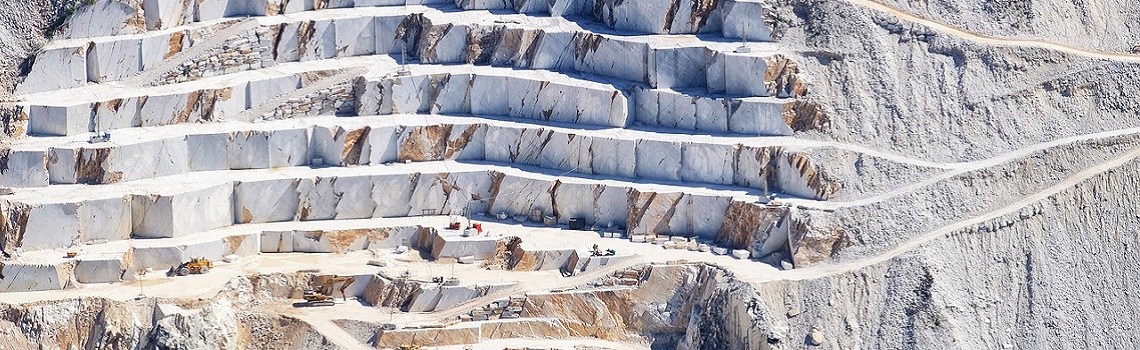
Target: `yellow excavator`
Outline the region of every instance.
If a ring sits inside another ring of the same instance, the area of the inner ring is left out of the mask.
[[[177,268],[173,268],[167,273],[170,275],[186,276],[190,274],[206,274],[212,266],[212,262],[209,259],[193,257],[190,261],[182,263]]]
[[[303,294],[303,298],[305,302],[304,306],[330,306],[335,305],[335,299],[332,294],[334,285],[340,285],[339,290],[342,295],[342,299],[346,301],[345,291],[349,286],[355,282],[355,276],[338,276],[334,275],[327,279],[318,290],[306,290]]]

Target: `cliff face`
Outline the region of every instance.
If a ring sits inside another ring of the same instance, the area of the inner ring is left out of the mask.
[[[1063,137],[1129,127],[1140,122],[1133,112],[1139,107],[1136,99],[1140,65],[1036,47],[1024,42],[981,43],[848,2],[795,0],[788,2],[773,14],[785,23],[781,44],[799,48],[800,70],[813,83],[812,97],[829,110],[831,128],[818,137],[867,145],[904,154],[947,161],[980,159],[1010,150]],[[1064,37],[1105,37],[1128,41],[1128,33],[1084,35],[1068,31]],[[1058,40],[1052,33],[1065,31],[1060,28],[1033,36],[1045,42]],[[1129,14],[1119,14],[1112,23],[1136,23],[1125,19]],[[1137,13],[1134,4],[1121,6],[1122,13]],[[974,8],[970,13],[992,13]],[[1044,19],[1034,19],[1040,23],[1053,23]]]

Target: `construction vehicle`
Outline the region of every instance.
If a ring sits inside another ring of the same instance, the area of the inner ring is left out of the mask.
[[[591,255],[594,256],[612,256],[616,255],[616,251],[613,249],[608,249],[604,252],[600,250],[599,246],[596,243],[592,248]]]
[[[342,295],[342,300],[347,301],[345,291],[349,286],[355,282],[355,276],[334,276],[329,277],[318,290],[305,290],[302,297],[305,301],[304,306],[330,306],[335,305],[335,299],[332,294],[334,286],[340,284],[339,290]]]
[[[176,268],[171,271],[179,276],[186,276],[192,273],[195,274],[206,274],[212,266],[212,262],[208,259],[194,257],[189,261],[181,264]]]
[[[400,350],[421,350],[421,347],[418,345],[403,345],[398,348]]]

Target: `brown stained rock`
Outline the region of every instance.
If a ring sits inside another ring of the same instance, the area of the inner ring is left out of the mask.
[[[453,126],[448,124],[442,125],[433,125],[416,127],[410,130],[400,146],[398,161],[433,161],[444,160],[444,156],[448,154],[449,146],[449,139]],[[467,137],[466,143],[470,141],[470,136]]]
[[[440,59],[438,57],[437,48],[442,38],[448,35],[455,26],[451,23],[437,25],[428,25],[424,27],[426,29],[421,31],[417,46],[418,50],[417,54],[421,61],[427,63],[439,63]]]
[[[190,116],[198,109],[202,94],[202,91],[193,91],[187,94],[187,101],[182,110],[175,116],[174,123],[181,124],[190,122]]]
[[[371,126],[365,126],[364,128],[353,130],[348,132],[345,137],[344,146],[342,153],[342,165],[358,165],[362,164],[361,156],[363,151],[363,147],[367,144],[367,138],[371,130]]]
[[[829,178],[827,175],[818,171],[811,161],[809,155],[800,152],[785,153],[787,163],[798,171],[802,178],[804,178],[809,188],[815,190],[815,198],[823,200],[827,200],[833,197],[842,187],[839,182]]]
[[[298,25],[297,41],[298,43],[298,55],[304,56],[307,51],[307,47],[312,38],[315,33],[315,21],[310,20],[302,22]]]
[[[272,0],[269,0],[266,6],[266,16],[273,16],[281,14],[283,6],[280,4]],[[285,0],[286,4],[288,0]]]
[[[475,136],[475,132],[479,132],[480,125],[476,124],[467,125],[467,129],[463,129],[463,132],[459,133],[459,136],[452,140],[447,141],[447,152],[442,156],[447,160],[454,160],[456,154],[467,147],[467,145],[471,144],[471,139]],[[449,133],[454,133],[455,131],[454,126]]]
[[[241,221],[239,222],[243,224],[250,223],[253,219],[253,217],[251,213],[248,208],[243,207],[242,210]]]
[[[820,105],[814,102],[806,100],[797,100],[783,106],[781,114],[785,120],[786,124],[795,132],[816,131],[825,131],[829,129],[831,125],[829,116],[825,113]]]
[[[785,207],[768,207],[740,201],[733,201],[726,210],[724,223],[716,235],[716,241],[721,245],[733,249],[750,249],[755,243],[761,243],[768,238],[774,225],[784,219],[789,209]]]
[[[591,33],[576,33],[574,42],[575,44],[575,50],[576,58],[580,61],[585,60],[586,56],[594,52],[596,52],[601,43],[605,39],[603,36]]]
[[[347,253],[351,245],[363,236],[370,244],[379,242],[388,238],[390,234],[387,229],[353,229],[349,230],[337,230],[323,232],[329,238],[330,248],[333,253]]]
[[[0,251],[2,251],[4,256],[10,256],[16,249],[22,245],[22,241],[27,225],[30,214],[31,207],[26,204],[6,201],[0,203]]]
[[[633,191],[630,195],[630,214],[627,219],[626,228],[632,232],[644,232],[648,234],[671,234],[669,223],[676,211],[678,205],[685,196],[681,193],[658,193]]]
[[[462,328],[451,328],[381,331],[376,341],[379,348],[393,348],[406,345],[423,345],[439,346],[473,344],[479,342],[479,334],[480,328],[476,327],[466,327]]]
[[[382,307],[395,308],[405,310],[419,293],[421,289],[420,283],[416,281],[400,278],[392,280],[378,276],[375,278],[371,278],[365,288],[363,294],[363,299],[371,305],[378,307]]]
[[[10,155],[11,149],[7,148],[2,148],[4,149],[0,149],[0,174],[6,173],[9,168]]]
[[[722,0],[693,0],[691,4],[691,13],[690,22],[692,26],[689,31],[695,32],[699,32],[706,24],[717,8],[721,1]]]
[[[792,251],[793,261],[796,267],[804,267],[828,261],[846,247],[853,245],[843,228],[822,222],[817,222],[823,220],[812,220],[812,216],[792,218],[789,228],[789,245]]]
[[[3,134],[2,137],[12,139],[25,137],[29,118],[23,106],[11,104],[0,104],[0,130]]]
[[[300,221],[304,221],[308,219],[310,213],[310,209],[306,204],[305,206],[301,206],[299,210],[299,219]]]
[[[524,312],[528,317],[541,318],[557,318],[563,321],[562,326],[568,331],[571,337],[589,337],[615,341],[633,341],[640,338],[632,328],[635,324],[637,316],[633,313],[633,306],[640,303],[631,298],[631,291],[626,289],[578,292],[574,293],[559,293],[540,295],[528,295],[528,300],[524,307]]]
[[[163,59],[167,59],[183,51],[184,32],[180,31],[175,31],[172,35],[168,43],[168,52],[163,55]]]
[[[431,21],[425,17],[423,13],[416,13],[407,16],[400,23],[395,31],[393,38],[400,40],[412,47],[419,47],[420,34],[426,26],[431,26]]]
[[[97,148],[95,149],[81,149],[79,152],[79,157],[76,170],[76,183],[81,184],[88,184],[90,185],[108,183],[110,179],[107,175],[104,162],[109,156],[111,148]],[[121,180],[121,172],[117,177]]]
[[[769,92],[778,97],[800,97],[808,95],[807,83],[803,82],[799,74],[798,65],[785,55],[776,55],[765,58],[767,68],[765,72],[764,82],[767,87]]]
[[[516,320],[512,321],[504,322],[485,323],[480,326],[480,331],[482,338],[487,339],[535,338],[542,339],[564,339],[570,337],[570,332],[561,321],[555,320]]]

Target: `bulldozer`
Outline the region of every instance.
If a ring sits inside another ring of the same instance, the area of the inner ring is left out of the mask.
[[[334,275],[326,280],[318,290],[312,290],[312,289],[304,291],[302,297],[305,301],[304,306],[330,306],[335,305],[335,298],[332,294],[334,285],[340,284],[339,290],[342,295],[342,300],[347,301],[345,291],[349,286],[355,282],[355,276],[336,276]]]
[[[212,262],[209,259],[193,257],[190,261],[182,263],[176,268],[172,269],[169,274],[176,274],[179,276],[186,276],[192,273],[197,274],[206,274],[212,266]]]

